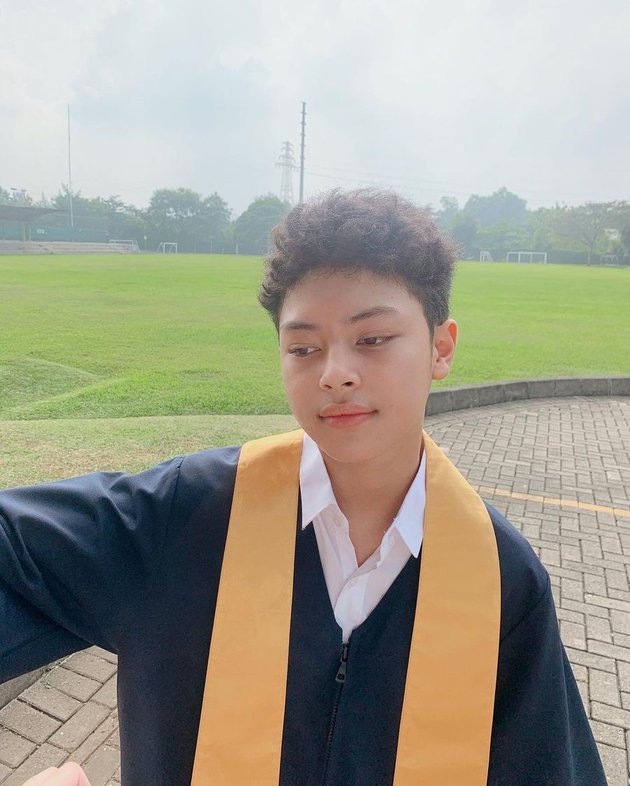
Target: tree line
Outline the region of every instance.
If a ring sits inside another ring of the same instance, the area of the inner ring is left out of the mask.
[[[145,210],[126,203],[117,196],[89,198],[82,196],[80,192],[72,192],[72,207],[77,239],[100,236],[122,240],[135,240],[141,249],[155,251],[161,242],[177,242],[179,251],[190,252],[266,253],[269,233],[288,211],[290,206],[272,194],[257,197],[235,220],[227,203],[216,193],[205,196],[186,188],[155,190]],[[65,186],[54,198],[35,201],[22,191],[17,196],[0,187],[0,204],[20,204],[64,211],[43,216],[37,222],[38,227],[69,228],[70,192]]]
[[[433,213],[439,226],[451,235],[468,258],[478,258],[481,251],[489,251],[495,259],[504,258],[509,251],[536,251],[547,252],[553,261],[583,261],[589,264],[608,259],[623,264],[630,264],[630,201],[589,202],[576,206],[557,205],[551,208],[527,209],[527,202],[504,187],[487,196],[471,195],[462,208],[454,197],[443,196],[438,209],[427,206]]]
[[[489,251],[494,259],[502,259],[510,251],[543,251],[549,254],[550,261],[583,261],[588,264],[609,260],[630,265],[630,201],[589,202],[576,206],[557,205],[551,208],[528,209],[526,201],[506,188],[500,188],[489,196],[471,195],[462,208],[454,197],[443,196],[437,208],[427,205],[441,228],[451,235],[466,258],[478,258],[481,251]],[[266,253],[270,229],[283,218],[291,206],[271,194],[258,197],[235,219],[228,205],[217,193],[205,196],[186,188],[155,190],[145,210],[126,203],[117,196],[89,198],[73,192],[72,201],[77,232],[100,231],[109,238],[135,240],[141,249],[155,250],[161,241],[177,242],[179,251],[243,253]],[[68,227],[70,195],[65,186],[55,197],[34,202],[25,192],[11,193],[0,187],[0,204],[23,204],[52,208],[64,212],[45,216],[38,223],[45,227]]]

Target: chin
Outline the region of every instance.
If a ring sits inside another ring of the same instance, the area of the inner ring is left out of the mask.
[[[353,432],[349,429],[340,430],[336,432],[326,428],[323,434],[321,428],[308,430],[309,435],[317,444],[323,455],[336,462],[343,463],[359,463],[372,460],[380,456],[389,447],[388,441],[365,433],[360,434],[358,430]]]

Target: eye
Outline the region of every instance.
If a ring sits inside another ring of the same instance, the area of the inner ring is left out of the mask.
[[[369,346],[377,346],[383,344],[391,338],[390,336],[369,336],[358,340],[357,343],[362,345]]]
[[[309,356],[318,350],[316,347],[308,346],[299,346],[288,349],[288,353],[297,357],[301,358]]]

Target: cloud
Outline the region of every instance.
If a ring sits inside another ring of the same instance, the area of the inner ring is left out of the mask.
[[[90,196],[114,193],[135,204],[145,204],[155,187],[185,185],[207,194],[217,190],[238,213],[258,194],[279,189],[280,175],[275,163],[285,138],[298,145],[300,101],[308,101],[307,152],[307,190],[372,182],[394,186],[421,202],[437,202],[442,194],[487,193],[505,184],[534,205],[629,197],[624,162],[628,160],[627,36],[630,12],[625,0],[528,3],[524,8],[496,0],[446,0],[441,4],[408,0],[325,0],[319,3],[273,0],[263,4],[248,0],[219,7],[196,0],[101,0],[96,6],[69,0],[44,3],[25,0],[2,10],[3,43],[0,62],[0,185],[25,187],[32,193],[53,192],[66,180],[66,104],[72,107],[74,186]]]

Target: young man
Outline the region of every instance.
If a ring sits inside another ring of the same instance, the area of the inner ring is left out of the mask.
[[[458,331],[447,310],[455,252],[427,215],[393,193],[365,190],[332,194],[296,207],[275,231],[260,298],[278,329],[283,379],[292,412],[305,432],[176,459],[134,476],[106,473],[0,494],[0,544],[2,677],[7,678],[93,643],[118,653],[122,772],[124,786],[216,785],[449,786],[603,786],[605,779],[580,698],[558,634],[548,575],[520,534],[494,509],[487,507],[421,429],[431,381],[448,376]]]

